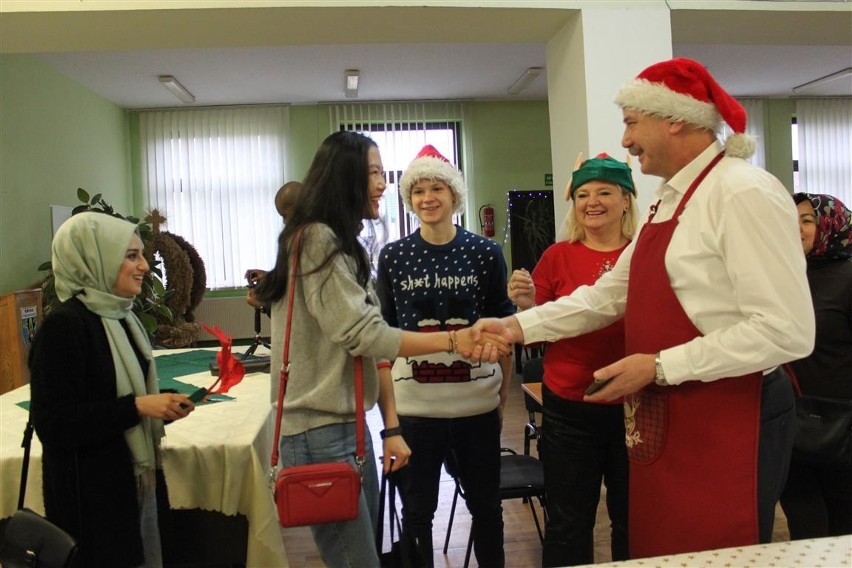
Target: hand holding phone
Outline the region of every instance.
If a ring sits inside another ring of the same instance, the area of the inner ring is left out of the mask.
[[[195,391],[188,396],[189,400],[196,404],[199,403],[208,393],[206,388],[200,388]],[[179,405],[184,408],[187,406],[184,404]]]
[[[585,391],[585,395],[589,396],[597,392],[605,387],[614,377],[609,377],[611,378],[599,381],[598,380],[594,380]]]

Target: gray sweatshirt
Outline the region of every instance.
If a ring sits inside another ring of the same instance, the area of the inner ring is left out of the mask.
[[[354,258],[339,254],[318,272],[311,273],[335,247],[335,235],[326,224],[313,224],[304,231],[296,282],[290,342],[290,374],[283,406],[282,435],[291,435],[329,424],[355,421],[354,356],[362,354],[364,366],[364,403],[366,411],[374,406],[378,398],[377,359],[394,360],[401,346],[402,332],[386,325],[371,282],[366,290],[357,282]],[[271,355],[272,401],[277,402],[287,314],[287,292],[282,299],[274,304],[271,311]]]

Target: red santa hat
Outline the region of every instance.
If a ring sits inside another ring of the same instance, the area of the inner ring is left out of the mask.
[[[460,212],[464,209],[466,190],[465,182],[460,171],[455,167],[432,145],[426,145],[420,151],[401,177],[398,188],[405,204],[409,210],[413,210],[411,196],[411,191],[414,184],[425,179],[443,181],[453,192],[455,197],[454,202],[454,212]]]
[[[701,63],[687,58],[677,58],[651,65],[623,87],[616,98],[616,103],[623,108],[632,109],[641,113],[689,123],[717,133],[723,119],[734,132],[725,142],[726,155],[734,157],[749,158],[755,151],[755,142],[753,138],[745,134],[747,115],[742,105],[721,87]]]

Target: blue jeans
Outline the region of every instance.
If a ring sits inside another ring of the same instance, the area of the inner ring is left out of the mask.
[[[622,405],[593,404],[563,399],[543,386],[543,414],[541,430],[541,458],[543,462],[548,514],[542,560],[543,567],[573,565],[594,563],[593,537],[602,480],[607,489],[606,500],[612,529],[611,542],[612,559],[616,561],[628,559],[628,511],[629,465],[625,443],[625,433]]]
[[[399,417],[404,437],[412,452],[409,464],[399,471],[397,479],[402,503],[403,533],[407,544],[415,543],[421,566],[433,566],[432,523],[438,502],[441,467],[447,457],[452,459],[473,520],[474,550],[479,567],[504,567],[502,506],[499,492],[500,474],[500,420],[496,409],[485,414],[458,418],[432,418],[403,416]]]
[[[362,568],[379,567],[379,562],[375,546],[375,529],[378,519],[378,475],[369,427],[365,431],[366,459],[363,474],[358,517],[352,521],[311,526],[315,542],[325,564],[337,568]],[[280,462],[283,467],[330,462],[348,462],[355,466],[354,456],[356,447],[354,423],[334,424],[309,430],[300,434],[280,437]]]

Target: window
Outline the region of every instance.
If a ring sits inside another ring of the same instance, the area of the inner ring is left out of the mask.
[[[796,99],[797,144],[798,178],[797,191],[833,195],[848,206],[852,200],[852,98],[833,98]]]
[[[799,168],[798,145],[799,144],[798,137],[798,125],[795,115],[792,119],[791,131],[792,147],[793,173],[793,193],[800,192],[799,185]]]
[[[332,123],[341,130],[354,130],[369,136],[378,144],[387,177],[387,186],[380,208],[380,218],[362,232],[361,238],[374,264],[383,245],[414,232],[420,225],[416,215],[407,212],[398,190],[399,179],[419,151],[427,144],[431,144],[452,163],[461,169],[461,106],[456,103],[409,103],[405,104],[369,105],[336,105],[330,110]],[[453,217],[456,224],[463,225],[463,216],[458,214]]]
[[[274,195],[289,178],[285,163],[289,114],[286,106],[139,111],[140,149],[145,210],[158,209],[168,220],[163,229],[182,237],[195,247],[205,264],[208,287],[212,289],[243,286],[246,269],[267,268],[274,264],[281,221],[274,207]]]

